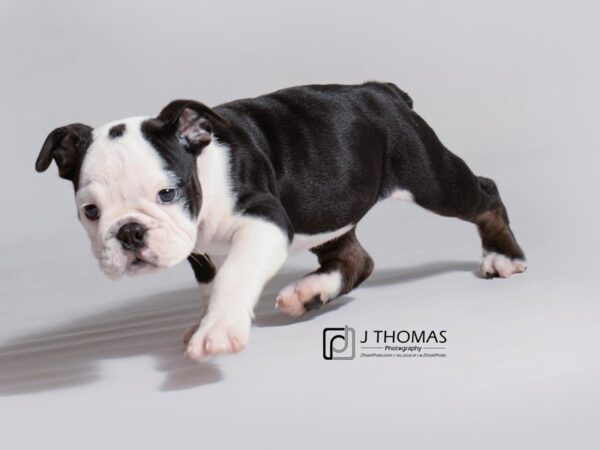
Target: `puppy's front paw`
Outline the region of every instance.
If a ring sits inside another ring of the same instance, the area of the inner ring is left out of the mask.
[[[481,273],[484,278],[491,278],[498,277],[507,278],[516,273],[523,273],[527,268],[527,263],[525,260],[516,258],[512,259],[507,256],[493,252],[489,252],[483,256],[480,267]]]
[[[250,314],[243,312],[232,314],[209,314],[203,319],[198,328],[193,334],[189,340],[186,352],[185,353],[188,358],[198,361],[218,354],[239,352],[246,346],[249,338],[251,323],[251,319]]]

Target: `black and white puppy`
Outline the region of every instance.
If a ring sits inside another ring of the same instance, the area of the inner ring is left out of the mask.
[[[393,84],[370,82],[360,85],[319,85],[295,87],[252,99],[238,100],[212,108],[192,100],[175,100],[154,117],[136,117],[112,122],[95,129],[84,124],[72,124],[53,130],[44,143],[36,163],[37,172],[45,171],[54,158],[61,177],[73,181],[79,218],[88,233],[101,269],[112,278],[170,267],[188,259],[202,288],[203,307],[199,318],[184,334],[188,356],[194,359],[241,350],[248,342],[254,307],[266,282],[281,268],[289,254],[307,249],[316,254],[321,267],[280,291],[275,305],[289,314],[299,315],[347,293],[371,275],[374,263],[356,239],[355,226],[377,202],[389,198],[412,201],[436,213],[476,223],[483,243],[482,275],[506,277],[526,269],[525,258],[510,229],[507,213],[493,180],[475,176],[461,159],[445,148],[425,121],[414,111],[411,98]]]

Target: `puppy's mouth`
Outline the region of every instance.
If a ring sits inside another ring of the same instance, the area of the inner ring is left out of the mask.
[[[134,274],[142,272],[146,272],[153,269],[157,269],[158,265],[147,258],[142,257],[139,253],[129,253],[128,256],[128,261],[126,271],[131,274]]]
[[[155,266],[151,263],[137,256],[134,257],[134,258],[129,264],[130,267],[143,267],[147,265]]]

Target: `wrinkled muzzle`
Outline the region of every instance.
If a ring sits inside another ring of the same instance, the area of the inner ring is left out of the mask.
[[[101,233],[93,239],[92,250],[98,260],[101,269],[110,279],[117,279],[124,275],[136,275],[153,272],[161,268],[173,267],[187,258],[192,251],[195,243],[195,234],[193,229],[183,230],[179,227],[170,226],[166,223],[155,220],[143,220],[138,217],[134,218],[129,217],[118,221],[109,227],[108,231]]]

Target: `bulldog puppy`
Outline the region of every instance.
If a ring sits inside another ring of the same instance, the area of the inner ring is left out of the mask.
[[[446,149],[426,122],[413,109],[412,99],[392,83],[369,82],[361,85],[318,85],[294,87],[251,99],[238,100],[212,108],[192,100],[175,100],[165,107],[157,117],[135,117],[112,122],[96,128],[77,123],[57,128],[47,136],[36,162],[36,171],[45,171],[54,159],[60,176],[73,182],[79,219],[87,231],[100,268],[112,279],[174,266],[187,258],[202,288],[203,304],[199,318],[185,333],[186,355],[193,359],[242,350],[248,341],[254,307],[266,282],[281,268],[289,254],[308,249],[318,257],[319,268],[281,290],[275,306],[292,315],[300,315],[351,291],[371,274],[374,262],[356,239],[355,226],[376,203],[387,198],[411,201],[435,213],[475,223],[484,246],[481,270],[484,277],[506,277],[526,270],[525,257],[509,226],[509,218],[493,180],[475,176],[461,159]]]

